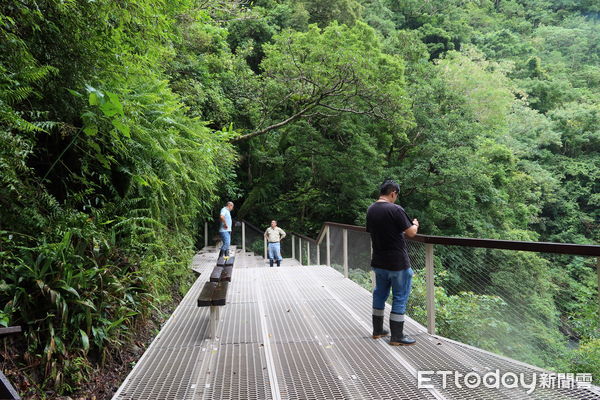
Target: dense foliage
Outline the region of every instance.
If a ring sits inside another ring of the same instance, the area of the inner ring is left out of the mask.
[[[82,386],[91,371],[125,341],[159,301],[189,283],[185,269],[199,226],[219,200],[235,199],[238,215],[261,225],[276,217],[285,229],[314,234],[325,220],[361,224],[378,184],[385,177],[397,178],[403,189],[399,200],[430,234],[597,244],[600,238],[600,10],[594,1],[504,0],[471,2],[455,0],[320,0],[195,1],[23,0],[0,4],[0,325],[26,325],[26,347],[22,361],[38,392],[68,393]],[[593,259],[479,252],[437,252],[440,333],[544,366],[582,372],[598,372],[600,341]],[[518,324],[505,321],[506,302],[525,305]],[[528,348],[510,347],[509,336],[534,345]],[[579,344],[578,351],[568,351],[567,338]],[[416,278],[415,300],[423,286]]]
[[[27,347],[15,351],[24,353],[30,384],[39,386],[39,395],[49,388],[59,393],[69,392],[85,382],[94,362],[104,362],[161,300],[189,284],[187,265],[194,243],[196,228],[212,207],[218,186],[235,159],[226,132],[211,130],[170,86],[166,63],[176,60],[174,46],[183,46],[179,18],[206,19],[204,11],[195,10],[193,2],[68,2],[50,0],[32,2],[4,2],[0,8],[0,300],[0,325],[24,325]]]

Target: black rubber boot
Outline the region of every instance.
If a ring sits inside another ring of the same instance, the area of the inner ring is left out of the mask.
[[[218,257],[219,259],[222,255],[223,257],[223,251],[224,250],[220,249]]]
[[[416,340],[411,338],[403,333],[404,322],[390,320],[391,337],[389,344],[393,346],[412,345],[416,343]]]
[[[386,336],[390,333],[388,331],[383,329],[384,316],[380,316],[372,315],[373,331],[372,338],[374,339],[378,339],[382,337]]]
[[[279,260],[277,260],[277,267],[280,267],[281,265],[281,261]]]
[[[273,267],[274,263],[273,259],[269,259],[269,263],[270,267]]]

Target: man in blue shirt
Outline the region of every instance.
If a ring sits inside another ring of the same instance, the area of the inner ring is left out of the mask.
[[[231,238],[232,224],[232,220],[230,211],[233,210],[234,206],[233,202],[229,201],[226,206],[221,209],[220,214],[220,223],[219,234],[222,241],[222,245],[220,250],[219,257],[223,256],[227,258],[229,257],[229,249]]]

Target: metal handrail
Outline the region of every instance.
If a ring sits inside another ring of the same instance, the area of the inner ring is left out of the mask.
[[[308,241],[316,245],[317,243],[318,245],[317,240],[311,238],[305,235],[299,234],[294,232],[290,232],[290,234],[298,237]]]
[[[600,245],[586,245],[566,243],[542,242],[530,242],[492,239],[470,238],[462,238],[442,236],[424,235],[419,234],[412,238],[406,238],[409,240],[429,244],[436,244],[469,247],[474,247],[499,249],[564,254],[594,256],[600,256]],[[325,222],[317,237],[317,243],[320,244],[325,236],[327,226],[333,226],[361,232],[366,232],[366,227],[330,222]]]
[[[303,239],[311,242],[315,244],[317,243],[317,241],[305,235],[290,231],[289,234],[292,235],[299,237]],[[262,230],[257,227],[251,223],[243,219],[236,220],[244,223],[248,226],[258,232],[263,233],[264,233],[264,230]]]
[[[435,316],[434,259],[434,244],[443,245],[484,248],[536,252],[565,254],[585,256],[598,256],[597,271],[599,288],[598,295],[600,300],[600,245],[583,245],[566,243],[534,242],[471,238],[462,238],[427,235],[417,235],[407,240],[425,244],[425,260],[427,311],[427,329],[430,334],[435,334]],[[365,227],[325,221],[317,237],[317,245],[319,246],[323,240],[327,240],[326,250],[327,266],[331,266],[330,253],[330,227],[342,228],[343,262],[344,277],[349,278],[348,255],[348,230],[367,233]]]
[[[564,254],[600,257],[600,245],[593,245],[565,243],[519,241],[479,238],[466,238],[442,236],[426,235],[419,234],[412,238],[407,238],[408,240],[427,244],[435,244],[455,246],[484,248],[521,251]],[[337,227],[349,230],[361,232],[366,232],[366,228],[361,226],[345,224],[327,221],[323,225],[318,234],[316,240],[305,235],[294,232],[290,232],[290,234],[319,246],[325,237],[328,226]],[[237,221],[242,222],[258,232],[263,232],[262,230],[245,220],[241,219]]]
[[[469,238],[460,238],[439,236],[423,235],[419,235],[408,240],[431,244],[450,245],[457,246],[487,248],[523,251],[564,254],[591,256],[600,256],[600,245],[585,245],[566,243],[544,242],[529,242],[491,239]]]
[[[329,226],[333,226],[342,228],[350,230],[362,232],[366,232],[366,228],[364,227],[353,225],[339,223],[326,221],[327,222],[324,222],[318,234],[317,233],[317,238],[316,240],[318,244],[320,244],[325,236],[326,232],[326,228]]]
[[[251,223],[243,219],[239,219],[236,221],[241,222],[253,229],[257,232],[260,232],[262,235],[264,232],[264,230],[262,230]]]

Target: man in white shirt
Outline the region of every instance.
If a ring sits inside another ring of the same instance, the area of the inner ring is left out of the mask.
[[[233,210],[234,206],[233,202],[229,201],[220,211],[220,223],[219,234],[222,241],[222,245],[220,250],[219,257],[223,256],[227,259],[229,256],[229,249],[231,238],[232,224],[232,220],[230,211]]]
[[[280,241],[287,235],[282,229],[277,226],[277,221],[273,220],[270,227],[266,230],[264,235],[268,243],[268,255],[270,267],[273,267],[274,261],[275,259],[278,267],[280,267],[282,258],[280,252]]]

